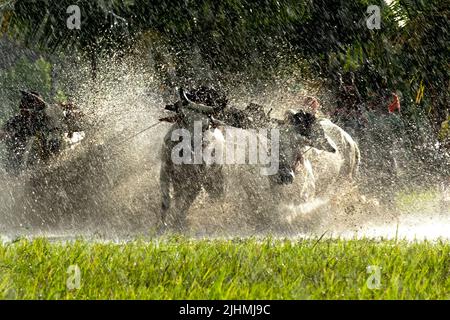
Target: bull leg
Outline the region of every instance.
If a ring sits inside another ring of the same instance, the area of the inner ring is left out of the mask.
[[[167,213],[170,208],[171,203],[170,192],[171,177],[169,171],[168,165],[163,162],[160,173],[160,180],[161,202],[160,219],[158,222],[159,225],[158,228],[161,231],[165,230],[167,226],[167,222],[166,221],[167,217]]]
[[[161,157],[160,180],[161,204],[160,215],[158,223],[158,228],[159,232],[163,232],[167,227],[167,215],[169,210],[171,206],[171,202],[170,187],[173,182],[174,173],[174,169],[170,154],[171,146],[168,140],[170,136],[169,132],[166,136],[164,140],[164,144],[161,150]]]
[[[168,222],[168,227],[176,232],[184,233],[186,229],[187,225],[186,220],[188,211],[194,201],[197,197],[201,189],[201,185],[196,183],[190,186],[184,183],[174,185],[175,197],[175,206],[171,208],[170,213],[167,218]]]
[[[204,187],[210,197],[215,200],[219,199],[224,194],[225,184],[224,176],[222,168],[219,166],[214,166],[210,168],[210,170],[205,177]]]

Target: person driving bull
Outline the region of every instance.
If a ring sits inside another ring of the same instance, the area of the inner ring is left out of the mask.
[[[54,128],[53,122],[46,113],[47,106],[39,93],[35,91],[28,92],[21,90],[22,97],[19,106],[19,113],[8,120],[4,126],[0,130],[0,141],[5,142],[7,153],[6,169],[11,173],[19,173],[24,164],[28,146],[31,138],[37,139],[40,152],[39,157],[43,160],[47,159],[60,148],[57,141],[49,139],[48,135]]]

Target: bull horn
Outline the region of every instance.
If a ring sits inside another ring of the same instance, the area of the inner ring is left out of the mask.
[[[193,110],[202,112],[203,113],[210,113],[214,112],[214,108],[201,103],[197,103],[192,101],[187,97],[186,93],[183,88],[179,88],[179,93],[181,101],[186,102],[186,107]]]
[[[180,99],[184,102],[192,103],[192,101],[188,98],[184,89],[180,87],[179,89],[179,93]]]

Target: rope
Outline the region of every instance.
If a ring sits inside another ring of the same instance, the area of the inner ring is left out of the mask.
[[[119,142],[114,144],[114,146],[120,146],[136,137],[137,136],[153,128],[162,123],[163,122],[159,121],[155,123],[154,123],[148,127],[147,127],[136,133],[130,136]]]

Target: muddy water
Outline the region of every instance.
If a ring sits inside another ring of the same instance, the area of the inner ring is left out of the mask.
[[[77,100],[92,126],[87,132],[87,138],[82,147],[44,169],[13,178],[0,170],[0,233],[4,239],[13,239],[19,236],[41,236],[70,239],[80,236],[91,238],[116,240],[133,238],[138,235],[152,235],[159,215],[160,201],[159,182],[160,150],[163,137],[169,128],[169,124],[163,124],[142,133],[125,143],[120,142],[154,123],[165,114],[161,111],[164,103],[159,94],[151,75],[124,68],[120,73],[107,74],[93,90],[79,91]],[[267,182],[255,178],[255,173],[242,167],[226,167],[225,195],[219,199],[211,199],[204,191],[196,201],[189,212],[190,235],[194,237],[220,237],[262,235],[275,230],[278,234],[293,237],[319,236],[323,234],[333,237],[369,237],[434,239],[441,238],[450,239],[450,203],[443,191],[433,190],[434,197],[405,206],[401,199],[394,203],[385,203],[383,196],[364,195],[356,185],[339,186],[339,193],[326,195],[304,202],[297,196],[300,186],[295,184],[282,190],[284,197],[280,204],[270,203],[270,190]],[[276,107],[276,95],[268,95],[250,100],[272,107]],[[238,95],[233,97],[234,102],[243,104],[251,98]],[[291,107],[284,94],[281,106]],[[274,115],[282,114],[282,108],[274,109]],[[265,222],[268,226],[267,231],[260,227]]]

